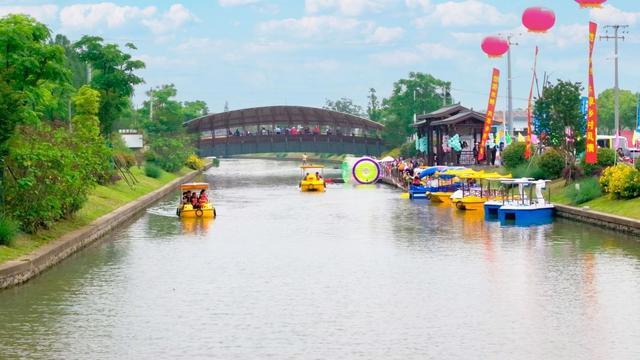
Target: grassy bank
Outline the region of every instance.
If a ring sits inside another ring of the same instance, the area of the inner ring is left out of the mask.
[[[12,247],[0,246],[0,263],[15,259],[31,252],[40,246],[65,234],[88,224],[94,220],[134,200],[159,188],[175,179],[192,171],[185,167],[177,173],[170,173],[162,172],[161,176],[156,179],[145,176],[143,168],[132,167],[131,171],[139,182],[132,190],[123,180],[107,186],[98,186],[92,191],[82,209],[75,214],[73,218],[58,222],[49,229],[33,234],[19,234]]]
[[[558,180],[551,184],[552,202],[560,204],[576,206],[581,208],[586,207],[592,210],[614,215],[623,216],[640,220],[640,198],[638,198],[627,200],[621,200],[611,199],[608,194],[604,194],[601,196],[592,200],[579,205],[572,205],[570,200],[566,194],[567,188],[564,186],[565,182],[564,180]],[[575,184],[570,184],[569,186],[575,186]]]

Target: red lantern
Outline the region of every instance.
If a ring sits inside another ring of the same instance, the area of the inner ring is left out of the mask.
[[[608,0],[575,0],[580,6],[582,8],[599,8]]]
[[[554,12],[550,9],[539,7],[532,7],[525,10],[522,16],[522,22],[525,27],[531,32],[540,33],[545,33],[554,26],[556,18]]]
[[[498,58],[505,54],[509,49],[509,42],[499,37],[494,36],[490,36],[485,38],[482,42],[481,47],[484,52],[491,58]]]

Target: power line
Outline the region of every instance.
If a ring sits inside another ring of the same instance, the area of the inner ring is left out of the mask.
[[[628,25],[609,25],[604,27],[607,30],[607,35],[601,36],[600,37],[601,40],[614,40],[614,50],[615,48],[614,56],[615,79],[614,88],[614,112],[616,135],[616,147],[618,147],[620,133],[619,94],[619,67],[618,44],[618,40],[625,41],[625,36],[620,34],[628,34]],[[612,28],[614,35],[610,36],[608,33]]]

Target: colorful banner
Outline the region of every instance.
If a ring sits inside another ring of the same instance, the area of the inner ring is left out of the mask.
[[[485,119],[485,123],[481,140],[479,147],[478,157],[478,161],[484,160],[486,156],[486,147],[487,141],[491,132],[491,128],[493,124],[494,115],[498,93],[500,73],[499,69],[494,68],[493,71],[490,92],[489,100]]]
[[[638,99],[637,112],[637,123],[636,128],[633,135],[633,142],[632,147],[637,147],[637,142],[640,141],[640,98]]]
[[[525,159],[529,160],[531,156],[531,149],[532,127],[532,104],[533,92],[536,76],[537,59],[539,50],[537,46],[535,48],[533,69],[533,73],[530,90],[528,101],[527,120],[528,120],[527,127],[527,134],[525,144]]]
[[[589,70],[588,83],[588,104],[586,138],[586,150],[585,161],[590,164],[594,164],[597,163],[597,122],[598,118],[596,97],[595,92],[593,72],[593,52],[597,30],[597,24],[593,22],[589,22],[589,51],[588,66]]]

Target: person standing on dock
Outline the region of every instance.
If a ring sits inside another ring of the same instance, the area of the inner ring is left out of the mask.
[[[308,163],[308,157],[306,153],[303,153],[302,158],[302,163],[303,165],[307,165]]]

